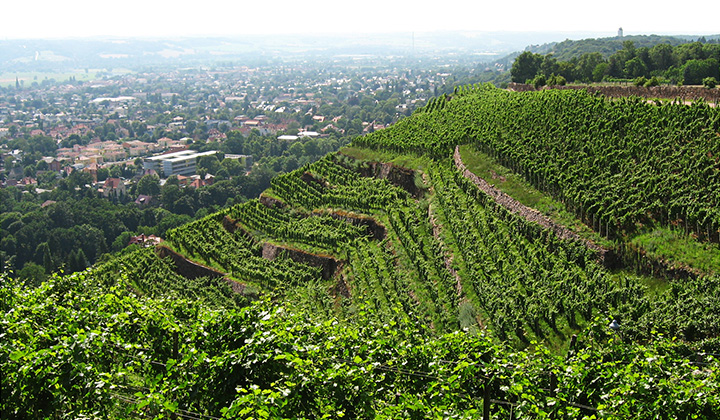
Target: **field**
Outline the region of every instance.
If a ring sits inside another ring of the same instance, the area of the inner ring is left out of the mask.
[[[14,87],[17,81],[23,86],[28,87],[34,83],[42,84],[43,81],[49,80],[53,80],[57,82],[64,82],[74,78],[74,80],[84,82],[89,82],[97,79],[99,73],[107,73],[108,69],[87,69],[65,72],[30,72],[8,73],[0,73],[0,87]],[[129,70],[117,69],[112,69],[111,74],[122,74],[130,72]]]

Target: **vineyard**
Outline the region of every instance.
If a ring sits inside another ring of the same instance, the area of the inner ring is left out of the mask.
[[[581,91],[570,92],[551,90],[519,94],[500,90],[489,86],[463,87],[452,97],[438,98],[412,118],[401,121],[391,130],[384,130],[356,141],[359,145],[392,150],[402,153],[426,153],[436,156],[450,156],[456,145],[469,143],[488,153],[542,190],[556,197],[602,235],[612,238],[637,231],[648,225],[670,225],[679,226],[703,238],[717,242],[720,234],[720,110],[699,102],[689,106],[679,103],[649,103],[639,98],[608,99]]]
[[[384,163],[356,157],[349,149],[275,178],[262,196],[169,231],[161,248],[131,250],[85,272],[55,277],[33,290],[2,277],[2,340],[0,350],[3,418],[91,417],[114,418],[611,418],[715,418],[719,417],[720,274],[696,270],[682,279],[655,276],[652,285],[640,272],[647,259],[627,251],[632,236],[656,228],[679,230],[701,244],[715,247],[720,227],[720,113],[704,105],[655,104],[633,99],[611,100],[575,91],[514,93],[482,86],[460,88],[453,95],[440,97],[392,127],[355,140],[355,146],[385,156]],[[554,197],[616,248],[620,268],[609,265],[589,243],[572,235],[559,235],[497,201],[457,168],[452,156],[458,144],[469,145],[516,172],[541,191]],[[397,162],[412,154],[412,165],[403,167]]]

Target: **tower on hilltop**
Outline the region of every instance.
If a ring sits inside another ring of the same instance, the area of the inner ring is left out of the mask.
[[[622,38],[623,36],[623,29],[621,26],[618,30],[618,37]]]

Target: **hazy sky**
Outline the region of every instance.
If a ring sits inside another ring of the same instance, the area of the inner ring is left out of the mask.
[[[646,2],[611,0],[584,2],[564,0],[541,2],[525,0],[506,1],[450,0],[361,0],[357,1],[335,0],[202,0],[198,1],[134,0],[103,1],[91,0],[36,0],[22,1],[4,0],[0,8],[3,18],[0,27],[0,39],[111,36],[150,37],[287,33],[376,33],[441,31],[448,30],[557,32],[584,31],[612,35],[622,26],[627,34],[720,34],[717,0],[690,0],[666,6],[658,2]]]

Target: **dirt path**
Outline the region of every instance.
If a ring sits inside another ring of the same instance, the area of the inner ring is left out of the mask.
[[[459,146],[456,146],[454,154],[454,161],[457,168],[462,172],[463,176],[470,180],[497,202],[512,212],[519,215],[528,221],[537,223],[542,226],[554,232],[556,236],[562,239],[568,239],[582,242],[589,248],[595,251],[600,259],[604,260],[609,250],[589,240],[580,237],[574,232],[563,226],[556,223],[546,216],[535,209],[526,206],[507,194],[493,186],[467,169],[461,157],[459,150]]]

